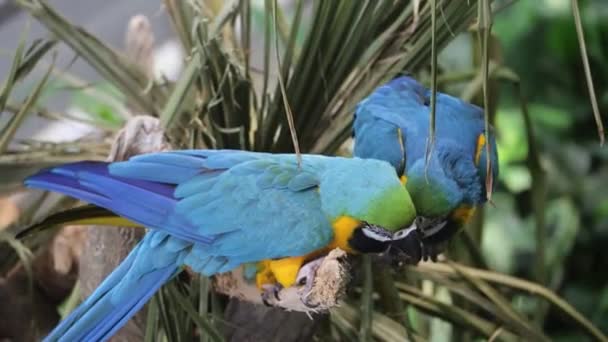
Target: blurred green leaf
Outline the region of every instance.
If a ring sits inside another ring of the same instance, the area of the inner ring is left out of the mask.
[[[498,192],[492,197],[496,207],[490,207],[486,208],[486,215],[487,220],[485,225],[481,248],[485,258],[491,269],[510,274],[515,274],[518,268],[518,262],[523,263],[527,267],[531,266],[530,262],[531,254],[534,250],[535,244],[533,228],[530,220],[522,220],[515,211],[513,198],[507,194]],[[527,254],[528,260],[521,260],[517,255]]]
[[[532,184],[532,181],[530,173],[527,167],[520,165],[508,165],[501,168],[501,179],[510,192],[514,194],[521,193],[522,191],[529,190]]]
[[[44,88],[54,66],[52,63],[41,80],[40,80],[35,88],[25,101],[23,105],[18,112],[13,115],[6,126],[0,131],[0,154],[4,152],[7,148],[17,130],[27,115],[29,115],[34,108]]]
[[[10,94],[14,86],[18,79],[17,74],[23,58],[23,50],[25,46],[25,37],[21,37],[19,44],[16,49],[14,55],[13,59],[12,64],[7,77],[4,81],[2,87],[0,91],[0,111],[1,113],[4,109]]]
[[[544,104],[536,103],[531,103],[529,107],[533,122],[542,128],[543,134],[548,133],[554,133],[559,134],[570,128],[574,122],[573,118],[567,111],[562,108],[552,107]]]
[[[578,212],[572,201],[566,198],[559,198],[549,202],[547,208],[547,221],[549,233],[546,255],[547,266],[549,273],[554,277],[563,272],[564,263],[566,258],[570,255],[578,234],[580,225]]]
[[[510,6],[508,10],[503,11],[497,18],[495,22],[493,31],[500,39],[502,43],[508,46],[512,44],[524,34],[531,31],[537,19],[537,8],[541,6],[540,1],[517,1],[516,3]]]
[[[524,132],[524,123],[519,110],[515,108],[510,108],[508,109],[501,109],[496,117],[496,126],[501,128],[497,138],[497,146],[499,158],[499,163],[500,169],[509,164],[515,162],[524,162],[528,152],[527,144],[523,143],[526,139]],[[502,178],[502,171],[500,176]]]
[[[81,110],[85,115],[90,117],[94,122],[99,121],[101,125],[119,127],[123,124],[124,120],[121,116],[116,113],[114,107],[110,105],[105,101],[87,92],[74,91],[71,100],[71,104]],[[118,102],[124,103],[125,99],[121,92],[110,83],[105,82],[92,86],[93,91],[98,94],[103,94],[108,97],[114,98]]]
[[[120,55],[83,29],[70,23],[43,0],[18,0],[16,3],[36,18],[60,39],[69,46],[92,66],[108,81],[112,82],[131,100],[143,111],[152,115],[160,113],[159,104],[165,100],[166,95],[163,89],[154,83],[150,89],[146,89],[151,82],[140,68],[127,60],[124,56]]]

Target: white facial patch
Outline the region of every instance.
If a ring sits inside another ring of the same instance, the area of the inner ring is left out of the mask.
[[[443,221],[436,225],[435,225],[432,226],[428,229],[423,230],[423,233],[424,237],[428,237],[435,234],[441,230],[447,223],[447,221]]]
[[[366,227],[362,229],[362,231],[365,236],[369,238],[377,241],[384,242],[392,240],[391,237],[385,234],[382,234],[379,232],[369,228],[370,227]]]
[[[413,224],[409,227],[398,231],[393,234],[393,240],[400,240],[405,238],[411,233],[415,231],[416,231],[417,228],[415,224]]]

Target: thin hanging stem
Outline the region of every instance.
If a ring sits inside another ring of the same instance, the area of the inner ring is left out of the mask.
[[[286,115],[295,152],[297,157],[298,167],[301,168],[302,159],[297,134],[293,117],[293,114],[289,105],[286,91],[281,71],[282,70],[279,51],[278,25],[277,18],[277,0],[273,0],[273,17],[274,21],[275,41],[275,48],[277,63],[278,71],[278,79]]]
[[[431,25],[432,29],[431,40],[431,92],[430,107],[429,130],[429,137],[427,141],[425,160],[425,175],[428,168],[430,158],[435,142],[436,104],[437,82],[437,66],[436,29],[437,31],[436,22],[436,0],[430,0],[431,8]]]
[[[600,143],[600,145],[603,145],[605,140],[604,133],[604,129],[601,116],[598,105],[593,83],[589,62],[581,19],[578,4],[578,0],[571,0],[571,2],[578,40],[581,52],[581,55],[583,64],[591,103],[597,127]]]
[[[490,154],[491,156],[491,150],[489,120],[489,106],[488,88],[489,66],[489,41],[492,23],[492,15],[489,0],[483,0],[479,5],[479,22],[478,31],[481,36],[479,40],[482,45],[481,49],[482,53],[482,82],[484,109],[484,129],[487,141],[485,145],[486,153],[486,197],[488,201],[491,201],[493,182],[492,168]]]

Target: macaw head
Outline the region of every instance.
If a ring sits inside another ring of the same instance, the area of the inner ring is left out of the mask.
[[[417,228],[423,244],[423,256],[433,256],[435,245],[445,244],[473,214],[476,206],[486,201],[486,135],[482,109],[455,97],[440,92],[436,93],[436,113],[435,142],[427,161],[426,151],[429,138],[429,117],[432,91],[410,77],[398,77],[377,88],[357,106],[353,123],[354,153],[358,157],[380,159],[391,163],[397,172],[404,175],[404,182],[418,213]],[[497,179],[498,169],[494,134],[490,133],[490,143],[491,150],[492,179]],[[413,247],[403,246],[392,250],[406,250]]]
[[[380,160],[354,158],[337,161],[342,164],[324,171],[319,188],[319,192],[323,210],[329,218],[333,225],[335,237],[339,245],[344,246],[354,252],[367,253],[382,253],[396,240],[411,238],[416,230],[416,212],[411,198],[406,189],[401,183],[395,169],[388,163]]]
[[[418,216],[416,223],[420,240],[423,244],[421,257],[435,259],[436,255],[444,249],[447,243],[474,214],[475,207],[486,201],[485,185],[480,176],[480,170],[483,168],[485,174],[485,158],[480,158],[484,163],[475,163],[468,152],[461,147],[446,142],[437,144],[431,154],[427,164],[424,158],[417,159],[407,170],[407,176],[402,179],[416,207]],[[411,249],[411,244],[394,247],[394,252]]]

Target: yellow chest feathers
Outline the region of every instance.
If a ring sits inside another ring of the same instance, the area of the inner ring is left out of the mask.
[[[361,225],[361,221],[355,219],[347,216],[342,216],[333,222],[332,226],[334,231],[334,238],[331,244],[328,246],[330,250],[335,248],[339,248],[343,250],[348,253],[356,253],[350,246],[348,242],[352,236],[355,230]]]

